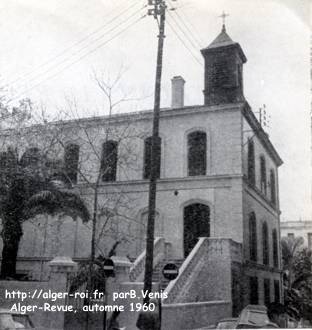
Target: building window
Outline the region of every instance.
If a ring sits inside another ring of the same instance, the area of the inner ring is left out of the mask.
[[[269,263],[269,250],[268,233],[268,227],[266,222],[264,222],[262,226],[262,237],[263,255],[263,263],[264,265],[268,265]]]
[[[307,235],[308,245],[308,249],[312,250],[312,233],[308,233]]]
[[[205,132],[196,131],[189,134],[187,139],[188,147],[188,176],[206,175],[206,169],[207,147],[207,141]]]
[[[35,167],[39,165],[39,162],[41,158],[40,151],[40,149],[36,147],[30,147],[32,148],[27,148],[25,152],[23,154],[20,161],[21,166],[26,167],[31,166],[35,166]]]
[[[270,193],[271,201],[273,205],[276,205],[276,190],[275,175],[273,170],[271,168],[270,173]]]
[[[65,172],[66,178],[70,180],[71,183],[77,183],[78,170],[79,158],[79,146],[75,144],[70,144],[65,147],[64,158],[64,162]]]
[[[266,194],[267,192],[266,172],[266,162],[264,156],[261,156],[260,159],[260,189],[262,193]]]
[[[257,230],[256,217],[254,212],[252,212],[249,217],[249,240],[250,256],[250,260],[257,262]]]
[[[101,168],[102,181],[105,182],[116,181],[117,164],[118,156],[118,143],[115,141],[110,140],[102,144]]]
[[[254,144],[253,140],[250,137],[248,140],[248,165],[247,172],[248,182],[253,185],[255,185],[255,159]]]
[[[274,301],[276,302],[280,302],[280,287],[279,280],[274,280]]]
[[[189,205],[184,208],[183,216],[184,228],[183,232],[184,242],[184,257],[186,258],[196,245],[198,241],[199,237],[210,237],[210,214],[211,214],[209,206],[199,203],[194,203]]]
[[[269,305],[271,301],[270,296],[270,279],[264,279],[263,286],[264,284],[264,305],[268,306]]]
[[[253,277],[249,277],[249,288],[250,304],[257,305],[258,303],[259,298],[258,297],[258,278],[255,276],[251,276]]]
[[[277,230],[275,229],[273,229],[272,236],[273,255],[273,261],[274,267],[278,267],[279,266],[278,253],[278,243]]]
[[[296,238],[295,237],[294,233],[288,233],[287,236],[288,238],[292,239]]]
[[[0,170],[1,174],[5,172],[7,170],[6,166],[7,168],[7,156],[6,152],[0,152]]]
[[[151,170],[152,162],[151,164],[152,144],[152,137],[147,137],[144,141],[144,158],[143,173],[143,177],[144,179],[148,179],[150,178]],[[156,158],[157,156],[156,165],[156,178],[160,177],[161,157],[161,139],[159,136],[156,140]]]

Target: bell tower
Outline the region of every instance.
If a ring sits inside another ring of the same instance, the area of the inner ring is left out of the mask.
[[[227,34],[224,22],[223,21],[222,31],[212,43],[208,47],[201,50],[205,63],[204,102],[205,105],[214,105],[241,102],[245,100],[243,92],[243,65],[247,60],[240,45],[232,40]],[[226,14],[222,15],[223,20]]]

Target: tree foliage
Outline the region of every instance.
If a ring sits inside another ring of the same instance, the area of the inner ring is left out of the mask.
[[[47,214],[51,215],[62,214],[70,216],[75,219],[79,217],[84,221],[88,221],[90,217],[87,207],[81,198],[72,191],[66,188],[66,184],[62,185],[57,185],[53,178],[53,174],[57,169],[46,166],[54,162],[49,162],[46,156],[40,153],[39,149],[35,148],[29,149],[19,159],[17,150],[8,147],[7,151],[1,152],[0,157],[0,216],[2,220],[2,229],[1,234],[3,242],[1,274],[1,278],[15,277],[16,273],[16,261],[18,250],[20,240],[23,234],[22,225],[23,222],[40,214]]]
[[[312,251],[303,246],[303,237],[298,237],[292,238],[286,237],[281,240],[284,277],[284,282],[285,304],[289,315],[297,319],[304,318],[312,321]]]

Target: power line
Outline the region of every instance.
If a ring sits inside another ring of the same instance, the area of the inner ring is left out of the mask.
[[[193,42],[192,38],[189,37],[187,33],[186,34],[184,30],[183,30],[181,26],[173,16],[169,11],[169,15],[176,26],[179,30],[189,42],[193,48],[197,51],[198,51],[198,46]]]
[[[200,46],[200,48],[202,48],[204,44],[203,40],[201,38],[196,30],[196,29],[192,23],[188,18],[185,13],[184,13],[182,9],[180,12],[184,18],[180,18],[185,22],[188,22],[189,26],[191,26],[193,30],[193,32],[192,34],[197,41]],[[179,15],[178,11],[176,11],[177,16],[179,16],[181,17],[181,15]],[[191,32],[191,29],[190,30]]]
[[[172,9],[174,12],[176,16],[178,21],[182,24],[189,34],[191,39],[197,44],[195,45],[190,39],[190,41],[194,46],[196,48],[203,48],[202,43],[200,40],[200,38],[190,29],[186,23],[187,18],[182,18],[178,11],[178,8],[174,8],[174,6]],[[174,21],[173,15],[170,14],[170,11],[169,14]],[[171,0],[172,5],[174,5]]]
[[[168,19],[167,22],[169,26],[174,33],[180,41],[188,51],[195,60],[199,65],[203,66],[203,63],[196,57],[188,46],[184,41],[179,35],[172,25]]]
[[[51,71],[52,71],[64,63],[72,59],[73,56],[78,55],[82,51],[87,48],[91,45],[98,41],[99,41],[108,34],[118,28],[122,25],[128,21],[133,17],[140,11],[143,9],[141,8],[125,19],[117,25],[113,27],[105,33],[103,34],[99,37],[81,48],[74,53],[69,57],[67,57],[63,59],[43,72],[39,73],[29,80],[30,82],[34,81],[42,76],[43,76]]]
[[[147,15],[144,15],[139,18],[111,37],[111,38],[100,44],[95,48],[84,54],[74,61],[75,62],[70,63],[55,73],[49,76],[45,79],[25,90],[12,99],[11,101],[17,100],[22,95],[31,90],[32,90],[46,81],[51,79],[53,78],[62,72],[80,61],[87,56],[93,53],[111,41],[116,38],[121,34],[137,23]]]
[[[22,81],[29,76],[30,76],[41,68],[47,65],[61,57],[63,55],[67,53],[73,48],[83,43],[87,40],[94,35],[98,33],[103,29],[108,26],[128,11],[134,7],[139,4],[140,1],[138,1],[133,4],[125,9],[117,15],[103,25],[102,25],[95,30],[91,32],[81,39],[77,41],[57,54],[56,56],[52,57],[39,65],[34,70],[23,73],[20,75],[15,79],[7,83],[8,85],[13,84],[20,80]],[[94,40],[91,40],[91,43],[96,41],[103,37],[103,33],[101,36]],[[85,48],[87,46],[83,46],[80,50]],[[111,31],[109,29],[104,35],[109,32]],[[143,6],[140,10],[144,8]],[[52,65],[53,67],[53,62]]]

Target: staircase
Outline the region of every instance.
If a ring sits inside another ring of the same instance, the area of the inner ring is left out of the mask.
[[[167,279],[163,277],[162,272],[164,266],[168,263],[173,263],[179,268],[180,268],[184,261],[184,259],[171,259],[169,260],[163,260],[157,264],[153,271],[152,281],[155,282],[160,283],[160,287],[159,285],[160,290],[164,290],[168,285],[170,281]]]

